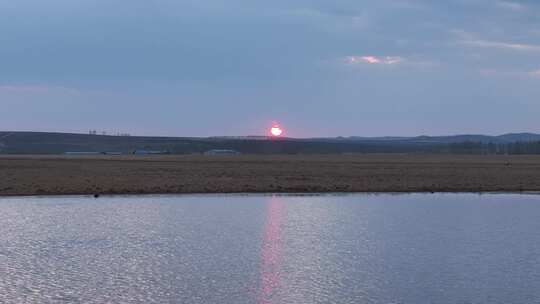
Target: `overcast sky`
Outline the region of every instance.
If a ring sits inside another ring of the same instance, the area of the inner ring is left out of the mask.
[[[352,135],[362,136],[476,133],[495,134],[524,131],[540,132],[540,1],[494,0],[416,1],[383,0],[371,1],[347,0],[58,0],[0,0],[0,130],[72,131],[83,132],[93,129],[144,135],[198,136],[263,134],[273,120],[281,123],[289,136],[298,137]]]

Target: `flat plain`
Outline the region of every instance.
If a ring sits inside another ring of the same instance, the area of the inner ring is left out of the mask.
[[[540,191],[540,156],[396,154],[351,154],[347,155],[274,155],[206,156],[200,155],[178,156],[174,155],[146,156],[78,156],[6,155],[0,156],[0,195],[112,194],[203,193],[259,193],[263,192],[278,193],[331,192],[499,192]]]

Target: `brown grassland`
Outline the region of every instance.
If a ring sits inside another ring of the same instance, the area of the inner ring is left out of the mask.
[[[496,156],[400,154],[355,154],[351,155],[280,155],[271,156],[255,155],[229,156],[59,156],[0,156],[0,195],[107,194],[158,193],[226,193],[289,192],[447,192],[540,191],[540,156]]]

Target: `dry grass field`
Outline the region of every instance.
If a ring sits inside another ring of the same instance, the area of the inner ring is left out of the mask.
[[[256,155],[228,156],[0,156],[0,195],[98,194],[165,193],[218,193],[263,192],[480,192],[503,191],[540,191],[540,156],[494,156],[367,154],[350,155],[298,155],[260,156]]]

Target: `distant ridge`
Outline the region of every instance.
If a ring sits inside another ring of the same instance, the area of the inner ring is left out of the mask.
[[[532,153],[540,153],[540,134],[530,133],[512,133],[495,136],[481,135],[423,136],[409,137],[360,137],[356,136],[346,137],[304,138],[285,138],[271,139],[265,136],[227,136],[205,137],[125,136],[98,135],[67,133],[43,132],[20,132],[0,131],[0,154],[63,154],[69,152],[86,152],[101,153],[106,152],[128,154],[136,150],[155,151],[164,151],[174,154],[202,153],[214,149],[231,149],[243,153],[257,154],[338,153],[489,153],[517,153],[521,154]]]
[[[375,137],[361,137],[357,136],[345,137],[317,138],[312,138],[319,140],[330,140],[353,141],[376,141],[399,142],[416,142],[439,143],[449,143],[470,142],[493,143],[531,142],[540,141],[540,134],[530,133],[510,133],[496,136],[494,136],[475,134],[450,135],[446,136],[429,136],[425,135],[410,137],[397,137],[393,136]]]

